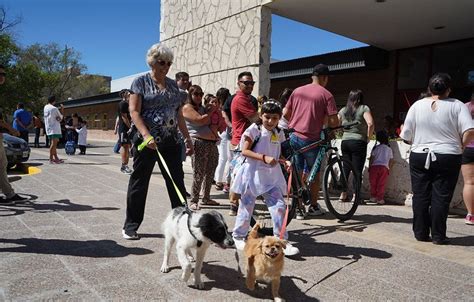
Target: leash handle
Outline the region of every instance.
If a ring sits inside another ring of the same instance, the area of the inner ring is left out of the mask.
[[[287,196],[286,209],[284,218],[282,226],[280,232],[280,239],[283,239],[286,231],[286,226],[287,224],[289,211],[290,197],[291,190],[292,178],[293,169],[291,169],[289,173],[287,191]]]
[[[151,135],[146,139],[139,145],[138,146],[138,151],[142,151],[147,145],[150,141],[154,139]]]

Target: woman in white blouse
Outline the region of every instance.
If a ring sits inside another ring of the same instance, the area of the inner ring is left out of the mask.
[[[438,73],[431,77],[428,87],[432,95],[418,101],[412,105],[408,112],[403,129],[400,136],[403,140],[411,145],[410,168],[413,196],[413,229],[415,238],[419,241],[431,241],[435,244],[448,244],[449,242],[446,236],[446,223],[450,204],[460,171],[463,148],[467,144],[474,134],[474,125],[467,107],[457,99],[449,98],[451,82],[451,77],[444,73]]]

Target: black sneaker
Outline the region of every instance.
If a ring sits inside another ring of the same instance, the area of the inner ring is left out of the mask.
[[[15,203],[15,202],[8,199],[0,198],[0,205],[14,205]]]
[[[20,196],[21,195],[16,194],[15,195],[9,198],[4,199],[8,202],[9,201],[15,203],[22,203],[28,200],[28,198]]]
[[[136,231],[128,231],[122,230],[122,235],[124,239],[129,240],[139,240],[140,238],[137,233]]]

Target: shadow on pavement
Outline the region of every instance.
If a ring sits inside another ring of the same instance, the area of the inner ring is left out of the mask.
[[[96,166],[99,165],[109,165],[109,163],[92,163],[94,162],[86,163],[70,162],[66,164],[71,165],[92,165],[90,166],[94,165]]]
[[[355,214],[352,218],[351,221],[353,220],[362,222],[368,225],[372,224],[381,223],[406,223],[411,224],[413,220],[411,219],[413,218],[405,218],[387,215],[381,215],[365,214],[359,215]]]
[[[304,261],[304,257],[332,257],[340,259],[349,260],[359,259],[363,256],[367,257],[384,259],[392,257],[392,254],[382,250],[371,248],[358,247],[326,242],[317,242],[314,237],[319,235],[334,232],[339,226],[329,226],[331,227],[321,226],[316,228],[295,230],[291,232],[291,240],[297,242],[297,246],[301,252],[297,257],[292,257],[292,259],[297,260]],[[354,226],[357,228],[353,231],[362,231],[357,229],[358,226]]]
[[[46,213],[60,211],[81,211],[104,210],[108,211],[113,210],[118,210],[121,208],[113,207],[94,207],[90,205],[77,204],[73,203],[68,199],[64,199],[52,201],[52,203],[37,203],[31,202],[37,198],[37,196],[25,194],[20,195],[30,196],[30,200],[26,203],[9,206],[0,206],[0,217],[13,216],[19,215],[23,214],[27,212],[31,212]]]
[[[14,175],[16,176],[8,176],[8,181],[11,183],[22,179],[22,177],[20,176]]]
[[[237,290],[250,296],[253,298],[262,299],[272,299],[271,288],[270,284],[264,287],[265,288],[258,287],[253,291],[247,290],[245,283],[245,279],[240,270],[213,264],[210,262],[205,262],[202,271],[210,281],[205,282],[205,290],[210,290],[214,288],[222,289],[228,291],[233,291]],[[299,278],[288,276],[281,276],[280,295],[288,301],[318,301],[317,299],[308,296],[295,284],[294,280]],[[303,282],[307,283],[304,279]]]
[[[450,240],[450,245],[461,246],[474,246],[474,236],[466,236],[464,237],[454,237],[456,238],[451,237]]]
[[[0,243],[5,244],[14,244],[20,246],[0,248],[0,253],[8,252],[15,253],[29,253],[40,254],[63,255],[98,258],[109,258],[124,257],[132,254],[135,255],[144,255],[154,253],[151,250],[143,248],[131,247],[131,248],[122,246],[111,240],[88,240],[84,241],[74,240],[50,239],[27,238],[13,239],[4,239],[0,238]]]

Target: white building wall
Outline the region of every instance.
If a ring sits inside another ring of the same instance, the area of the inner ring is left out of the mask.
[[[221,87],[226,87],[232,92],[236,90],[237,76],[241,71],[251,71],[257,83],[253,90],[254,95],[268,94],[270,85],[269,71],[270,49],[271,11],[261,5],[271,2],[266,0],[161,0],[160,40],[174,50],[175,59],[168,76],[172,78],[177,71],[185,71],[189,73],[193,83],[201,86],[205,92],[214,93]]]
[[[145,71],[145,72],[140,73],[124,77],[116,79],[111,81],[111,92],[115,92],[119,91],[123,89],[130,89],[132,83],[135,78],[149,71]]]

